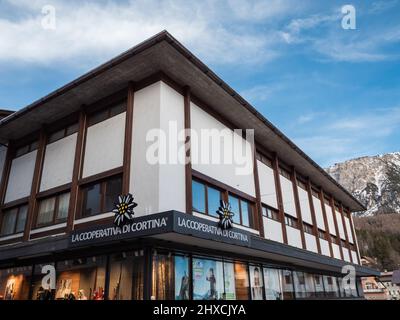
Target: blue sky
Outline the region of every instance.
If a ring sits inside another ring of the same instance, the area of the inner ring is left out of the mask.
[[[355,157],[399,151],[400,129],[400,0],[373,1],[298,1],[294,0],[244,1],[237,0],[215,1],[157,1],[151,0],[129,1],[102,1],[0,0],[0,108],[16,110],[29,104],[125,50],[164,29],[170,32],[250,102],[299,146],[323,167]],[[356,10],[356,30],[343,30],[341,23],[342,17],[341,6],[351,4]],[[44,5],[51,5],[55,10],[55,29],[46,29],[42,27]]]

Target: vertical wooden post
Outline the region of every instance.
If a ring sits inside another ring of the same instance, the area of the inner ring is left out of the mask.
[[[301,237],[301,238],[303,249],[307,249],[306,246],[305,236],[304,232],[304,228],[301,210],[299,197],[298,188],[297,175],[296,171],[294,167],[292,167],[291,174],[294,196],[295,204],[297,215]]]
[[[76,211],[78,210],[77,206],[78,198],[79,185],[78,184],[81,172],[82,166],[85,141],[87,122],[87,116],[84,110],[84,106],[82,106],[79,116],[78,129],[76,146],[75,150],[75,154],[72,177],[70,198],[68,215],[67,224],[67,232],[73,231],[74,226],[74,222]]]
[[[134,104],[134,94],[135,88],[133,83],[128,84],[127,104],[126,109],[125,132],[124,146],[123,165],[123,170],[122,193],[127,195],[130,191],[130,175],[132,147],[133,120]]]
[[[335,227],[337,238],[339,242],[338,244],[339,246],[340,251],[341,259],[344,260],[344,256],[342,246],[340,234],[337,220],[336,216],[334,199],[332,195],[329,198],[329,200],[332,210],[333,219]]]
[[[186,154],[185,165],[185,184],[186,192],[185,196],[186,200],[186,213],[192,214],[192,175],[191,152],[191,139],[190,135],[191,123],[191,106],[190,108],[191,100],[191,92],[190,87],[186,86],[184,89],[184,128],[186,132],[185,145]]]
[[[319,191],[320,200],[322,208],[323,215],[325,226],[327,237],[327,238],[329,245],[331,257],[334,257],[333,251],[332,240],[331,235],[329,229],[329,225],[325,208],[325,199],[323,191],[321,187]]]
[[[254,161],[253,168],[254,181],[255,185],[256,203],[255,214],[254,213],[255,220],[259,221],[258,222],[258,229],[260,233],[260,237],[264,237],[264,228],[263,224],[262,207],[261,196],[259,178],[257,160],[257,152],[255,144],[252,149],[253,149],[253,157]]]
[[[33,218],[36,208],[37,203],[36,198],[38,191],[39,193],[41,176],[43,165],[45,153],[46,143],[46,133],[43,127],[40,131],[39,136],[38,147],[36,157],[33,177],[32,182],[31,193],[29,197],[27,217],[24,233],[23,240],[25,241],[29,240],[30,235],[30,231],[33,223]]]
[[[275,153],[272,161],[275,177],[275,184],[277,196],[278,204],[279,215],[282,227],[282,232],[284,243],[287,244],[288,242],[287,237],[287,233],[285,220],[285,216],[283,204],[282,190],[281,187],[279,169],[279,161],[276,153]]]
[[[319,232],[317,222],[315,210],[312,195],[312,188],[310,179],[308,178],[306,183],[308,195],[310,206],[311,215],[312,219],[313,227],[313,232],[316,238],[317,247],[319,255],[320,254],[322,254],[320,242]]]

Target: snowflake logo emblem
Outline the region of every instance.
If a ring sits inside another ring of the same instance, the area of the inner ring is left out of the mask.
[[[229,229],[233,227],[233,218],[234,214],[231,210],[231,205],[227,202],[220,200],[220,206],[216,212],[219,216],[220,221],[219,222],[219,227],[224,230]]]
[[[129,193],[130,194],[124,195],[120,195],[118,198],[118,203],[115,204],[115,207],[112,212],[115,214],[114,220],[114,224],[119,227],[129,222],[133,219],[134,215],[134,211],[133,210],[137,205],[138,204],[133,201],[134,200],[133,195]]]

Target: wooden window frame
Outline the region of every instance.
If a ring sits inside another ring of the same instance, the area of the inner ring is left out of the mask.
[[[57,220],[56,218],[59,212],[59,199],[60,197],[69,193],[71,197],[71,194],[70,189],[66,191],[60,192],[55,194],[38,199],[38,204],[36,207],[35,217],[34,224],[34,228],[32,229],[38,229],[46,227],[55,225],[61,223],[67,222],[68,218],[68,214],[63,220]],[[38,221],[40,210],[40,203],[43,201],[51,199],[51,198],[55,198],[55,202],[53,212],[53,218],[51,222],[44,224],[42,224],[38,225]],[[68,210],[69,212],[69,207]]]
[[[51,144],[63,139],[78,132],[79,126],[80,125],[76,122],[73,123],[68,125],[60,129],[52,131],[52,132],[48,134],[47,145]],[[57,138],[53,140],[51,139],[53,135],[62,131],[62,136]],[[69,132],[69,128],[74,127],[75,125],[75,127],[72,132]]]
[[[271,220],[276,221],[280,223],[279,211],[278,210],[271,207],[263,204],[262,206],[263,208],[262,212],[263,216],[264,217]],[[267,215],[264,214],[264,208],[267,212],[269,211],[273,213],[270,218],[267,213]],[[273,215],[275,214],[276,216]]]
[[[212,188],[220,191],[221,200],[228,201],[230,195],[231,196],[237,198],[239,203],[239,214],[240,222],[238,225],[248,228],[255,229],[254,213],[255,215],[255,206],[254,202],[244,198],[229,190],[226,190],[220,187],[205,181],[196,177],[192,177],[192,181],[196,182],[202,185],[204,189],[204,194],[205,198],[204,200],[205,208],[205,212],[195,211],[192,205],[192,211],[215,218],[217,217],[210,215],[208,208],[208,188]],[[243,225],[242,206],[242,202],[245,202],[249,204],[252,212],[248,212],[249,216],[249,226]]]
[[[13,159],[15,159],[23,156],[38,149],[38,140],[36,139],[28,143],[22,145],[15,148]],[[20,154],[18,154],[18,151],[24,148],[27,147],[27,150],[23,152]]]
[[[311,224],[304,222],[303,223],[303,229],[305,233],[309,234],[314,236],[313,227]]]
[[[127,102],[125,99],[118,102],[115,102],[106,106],[88,113],[88,116],[87,127],[90,127],[97,124],[107,120],[115,116],[125,112],[127,111]],[[95,121],[93,121],[93,117],[94,117],[104,112],[105,114],[105,118],[101,118]],[[111,112],[117,108],[121,107],[123,108],[116,113]]]
[[[300,230],[299,223],[298,219],[295,218],[287,214],[285,214],[285,225],[296,229]]]
[[[27,211],[28,209],[28,203],[24,203],[16,206],[10,207],[6,209],[4,209],[1,213],[2,217],[1,218],[0,232],[2,228],[4,221],[4,215],[9,211],[11,211],[17,209],[16,218],[15,223],[13,228],[13,232],[8,234],[0,234],[0,237],[4,237],[11,236],[17,234],[16,230],[19,218],[20,213],[20,209],[25,206],[27,207]],[[24,229],[25,229],[27,218],[26,216]],[[25,231],[23,230],[19,232],[17,233],[22,233]]]
[[[76,219],[80,219],[85,218],[97,216],[106,213],[111,212],[105,210],[106,198],[106,186],[108,182],[114,179],[121,179],[121,193],[122,191],[122,184],[123,176],[122,172],[113,175],[107,176],[91,181],[87,181],[81,182],[79,186],[78,197],[78,202],[76,215]],[[83,194],[85,189],[91,186],[98,185],[96,184],[100,184],[100,212],[90,215],[86,215],[88,216],[83,215],[83,198],[84,200]]]

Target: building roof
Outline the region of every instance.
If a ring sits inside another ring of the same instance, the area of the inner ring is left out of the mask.
[[[0,120],[5,118],[12,114],[13,113],[15,112],[13,111],[4,109],[0,109]]]
[[[255,129],[255,139],[257,144],[277,154],[286,164],[295,166],[297,171],[302,175],[310,179],[317,186],[323,188],[326,193],[333,194],[335,198],[353,211],[361,211],[367,209],[317,164],[260,113],[172,36],[166,30],[154,36],[60,88],[0,121],[0,143],[5,143],[25,136],[47,124],[63,118],[73,112],[78,111],[81,105],[88,105],[120,90],[125,89],[130,81],[137,82],[160,71],[166,74],[177,83],[190,86],[192,93],[207,104],[215,112],[227,119],[238,128],[244,129],[248,128]]]

